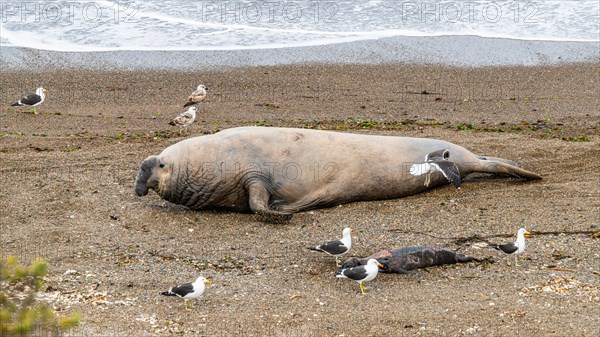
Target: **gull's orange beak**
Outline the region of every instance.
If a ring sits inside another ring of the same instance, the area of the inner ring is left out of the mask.
[[[48,90],[46,89],[44,89],[43,92],[48,92]]]
[[[209,285],[213,284],[212,283],[211,281],[207,279],[207,280],[204,281],[204,284]]]
[[[380,263],[378,263],[378,267],[383,269],[384,267],[385,266]]]
[[[531,237],[532,235],[532,233],[528,231],[524,233],[524,236],[527,237]]]

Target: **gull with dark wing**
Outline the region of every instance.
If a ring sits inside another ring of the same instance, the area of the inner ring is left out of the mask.
[[[437,171],[441,172],[446,179],[456,188],[460,190],[461,178],[458,166],[453,162],[448,160],[451,152],[447,149],[443,149],[428,153],[425,158],[425,162],[411,165],[410,172],[413,176],[418,176],[426,174],[424,185],[428,187],[431,182],[431,175]]]
[[[329,241],[325,243],[318,245],[315,247],[309,247],[308,249],[312,251],[323,252],[336,257],[336,263],[338,267],[340,266],[339,257],[347,253],[351,248],[352,243],[351,234],[351,229],[346,227],[343,231],[341,239]]]
[[[176,296],[184,299],[185,310],[190,310],[187,305],[188,300],[199,298],[203,294],[205,290],[205,285],[209,285],[213,283],[200,275],[193,283],[187,283],[170,288],[168,291],[160,293],[161,295],[168,296]]]
[[[29,106],[33,107],[33,110],[34,114],[37,114],[36,108],[34,108],[44,102],[45,97],[45,93],[48,91],[40,86],[39,88],[37,88],[35,93],[31,93],[23,97],[18,101],[12,104],[11,106]]]
[[[515,266],[519,265],[518,264],[517,256],[522,254],[525,250],[526,243],[525,242],[525,235],[529,235],[532,234],[524,228],[520,228],[517,233],[517,241],[503,244],[494,244],[492,243],[488,245],[493,248],[501,251],[506,254],[510,255],[514,255],[515,259]]]
[[[369,259],[366,265],[362,265],[350,268],[341,269],[335,273],[336,277],[341,278],[347,278],[355,281],[359,283],[361,294],[365,295],[365,289],[362,282],[367,282],[373,280],[377,275],[380,268],[384,268],[384,266],[375,259]]]

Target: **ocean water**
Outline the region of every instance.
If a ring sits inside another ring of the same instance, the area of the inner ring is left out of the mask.
[[[562,41],[600,41],[600,0],[483,1],[400,1],[386,0],[250,1],[246,0],[226,1],[157,0],[119,1],[8,1],[0,0],[0,46],[18,46],[45,50],[74,52],[128,50],[168,51],[267,49],[328,44],[402,36],[422,36],[465,35],[522,40]]]

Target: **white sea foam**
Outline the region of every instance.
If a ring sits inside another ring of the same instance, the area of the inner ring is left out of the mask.
[[[96,1],[22,1],[0,2],[0,46],[17,46],[57,51],[172,50],[224,50],[277,48],[322,45],[399,36],[477,35],[482,37],[553,41],[600,41],[600,4],[597,0],[565,1],[545,0],[524,2],[510,1],[474,1],[470,2],[425,0],[421,1],[363,0],[317,1],[313,0],[256,2],[247,0],[231,1],[148,0],[143,2],[125,1],[115,2],[100,0]]]

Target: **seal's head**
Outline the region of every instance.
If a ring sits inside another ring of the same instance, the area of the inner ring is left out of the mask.
[[[163,159],[162,159],[157,156],[150,156],[143,161],[138,172],[135,184],[135,193],[139,196],[145,196],[150,188],[154,190],[162,196],[166,185],[165,183],[170,177],[172,170],[172,166]]]
[[[389,261],[386,257],[386,259],[378,260],[379,261],[378,268],[379,266],[379,271],[388,272],[389,272],[390,268],[389,265]]]

